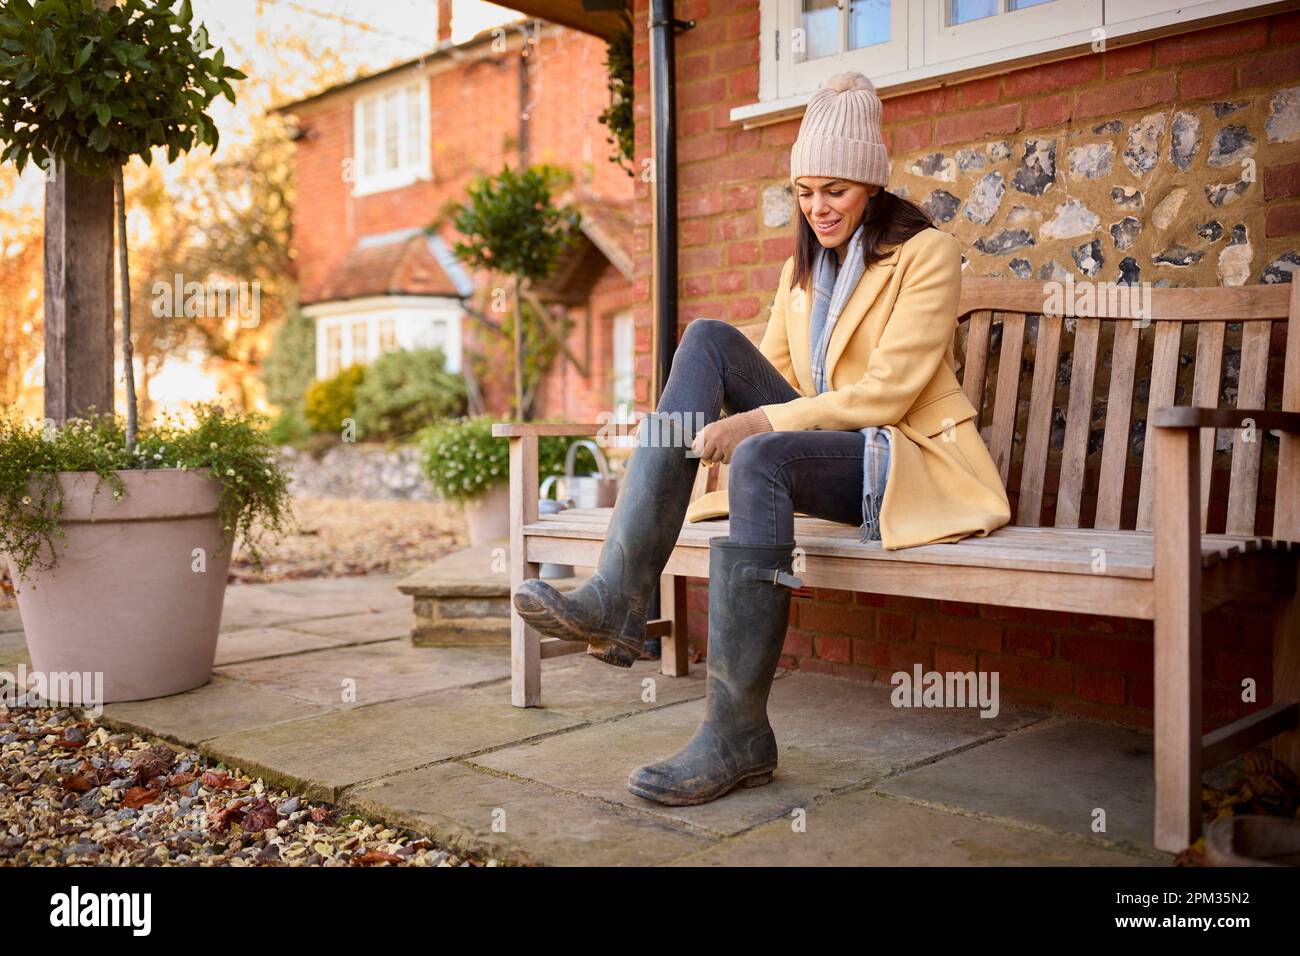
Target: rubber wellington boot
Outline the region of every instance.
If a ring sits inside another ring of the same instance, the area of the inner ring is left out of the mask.
[[[631,458],[625,482],[612,515],[596,570],[586,583],[571,592],[561,593],[541,579],[526,579],[513,596],[513,604],[525,622],[547,636],[588,642],[588,654],[614,666],[630,667],[640,656],[646,633],[646,605],[679,536],[700,459],[689,454],[690,438],[677,417],[652,413],[642,422],[642,437]]]
[[[791,589],[802,585],[791,572],[794,544],[749,546],[733,543],[728,539],[715,538],[710,541],[709,620],[705,718],[690,741],[677,754],[658,763],[636,768],[629,776],[628,789],[635,795],[666,805],[688,805],[710,802],[738,786],[753,787],[769,783],[777,764],[777,743],[767,715],[767,701],[787,628]]]

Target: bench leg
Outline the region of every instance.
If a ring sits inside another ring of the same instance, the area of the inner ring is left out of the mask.
[[[512,596],[524,580],[537,577],[541,571],[538,563],[525,561],[524,525],[537,520],[539,508],[538,479],[538,440],[536,436],[510,437],[510,575]],[[540,634],[525,623],[511,604],[510,612],[511,628],[511,703],[518,708],[540,706],[541,692],[541,657]]]
[[[1175,854],[1199,838],[1201,828],[1202,685],[1200,520],[1199,513],[1199,437],[1197,431],[1155,428],[1154,468],[1157,493],[1155,505],[1154,606],[1154,677],[1155,847]]]
[[[1278,589],[1279,604],[1276,609],[1273,642],[1273,701],[1300,700],[1300,562],[1294,559],[1282,566],[1288,580],[1278,582],[1283,586]],[[1300,772],[1300,728],[1276,736],[1271,742],[1270,748],[1275,759],[1289,765],[1293,771]]]
[[[671,633],[661,638],[661,672],[668,676],[685,676],[689,673],[687,615],[687,577],[676,575],[663,575],[660,580],[660,618],[671,622]]]

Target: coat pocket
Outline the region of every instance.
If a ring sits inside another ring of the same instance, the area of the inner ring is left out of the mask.
[[[904,424],[928,437],[932,437],[969,419],[973,418],[977,413],[975,408],[959,388],[939,396],[920,406],[914,407],[904,416]]]

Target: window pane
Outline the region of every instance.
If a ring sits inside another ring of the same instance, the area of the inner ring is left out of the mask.
[[[1052,0],[1009,0],[1008,5],[1008,10],[1015,10],[1024,9],[1044,4],[1048,2],[1052,2]]]
[[[395,319],[386,318],[380,320],[378,333],[379,337],[378,348],[380,353],[385,353],[396,350],[397,344]]]
[[[358,171],[362,175],[371,175],[376,171],[379,129],[378,128],[378,101],[373,98],[364,102],[362,106],[362,168]]]
[[[999,11],[999,0],[948,0],[948,18],[947,22],[949,26],[961,24],[996,15]]]
[[[803,0],[802,23],[803,36],[797,39],[802,43],[803,54],[802,59],[807,60],[837,54],[841,51],[841,34],[840,11],[836,0]]]
[[[406,96],[407,108],[407,136],[406,165],[410,167],[418,168],[423,166],[423,145],[425,133],[423,128],[422,115],[422,99],[419,86],[408,87]]]
[[[891,21],[890,0],[850,0],[849,13],[849,49],[856,49],[887,42],[891,39]]]
[[[368,350],[369,326],[367,322],[354,322],[351,328],[352,342],[352,364],[365,364],[368,360]]]
[[[342,330],[339,325],[327,326],[325,333],[325,364],[324,373],[326,377],[332,377],[339,372],[341,364],[342,342]]]
[[[403,98],[399,90],[384,95],[384,132],[383,136],[384,156],[383,167],[386,172],[396,169],[401,165],[400,140],[400,126],[403,115],[401,108]]]

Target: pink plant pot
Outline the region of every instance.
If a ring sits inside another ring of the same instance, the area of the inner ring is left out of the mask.
[[[55,538],[56,562],[51,570],[30,569],[22,579],[9,559],[33,673],[103,675],[103,703],[167,696],[200,686],[211,679],[229,564],[229,547],[223,553],[218,514],[220,484],[205,471],[156,470],[118,471],[126,490],[119,500],[94,472],[69,472],[58,475],[64,494],[63,539]]]
[[[508,536],[510,527],[509,496],[509,482],[499,482],[482,494],[466,502],[464,508],[471,547],[476,547],[490,541]]]

